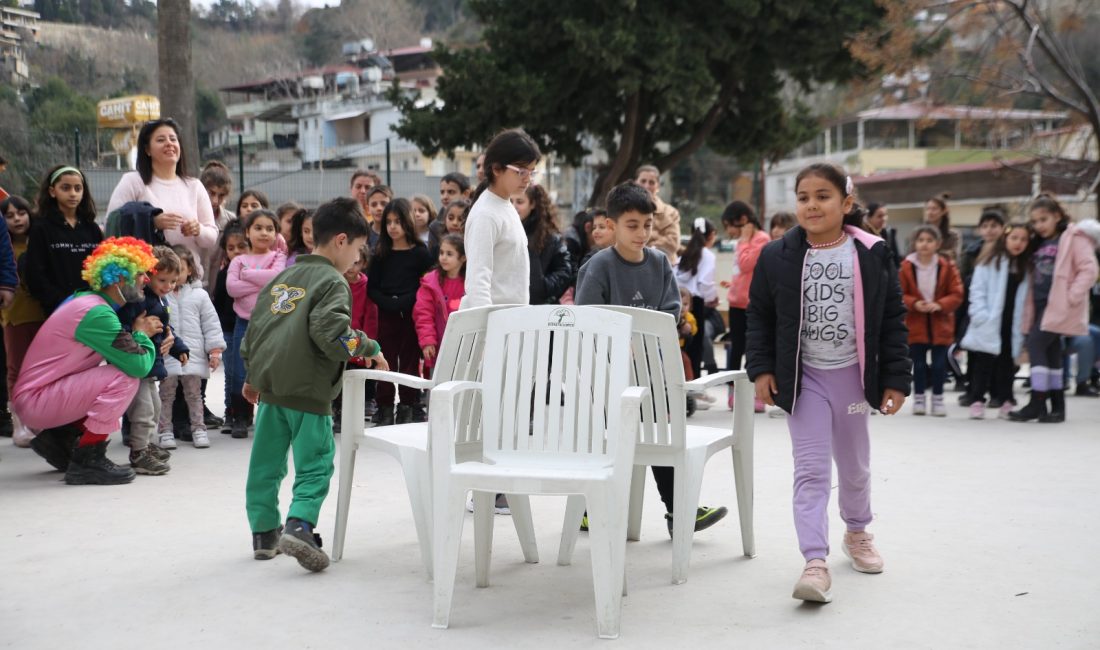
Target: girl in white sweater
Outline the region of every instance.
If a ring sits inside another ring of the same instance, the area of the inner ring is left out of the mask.
[[[537,144],[522,129],[505,130],[495,136],[485,151],[484,167],[486,180],[478,186],[465,227],[467,265],[466,294],[462,302],[462,309],[497,304],[528,304],[530,269],[526,235],[519,215],[509,198],[526,190],[537,173],[535,168],[541,157]]]

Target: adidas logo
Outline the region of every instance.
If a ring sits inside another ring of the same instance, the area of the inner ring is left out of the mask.
[[[632,299],[634,301],[643,301],[644,297],[641,291],[637,290]]]

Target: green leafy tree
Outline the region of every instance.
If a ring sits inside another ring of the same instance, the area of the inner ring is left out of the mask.
[[[609,161],[598,176],[594,197],[603,197],[611,186],[629,177],[640,163],[651,162],[667,170],[706,144],[720,153],[742,157],[778,156],[807,136],[808,109],[782,100],[781,93],[788,82],[808,87],[818,82],[840,80],[865,72],[845,47],[851,36],[879,20],[883,12],[876,0],[704,0],[686,3],[657,0],[530,0],[519,3],[503,0],[468,0],[468,11],[484,24],[484,47],[461,49],[438,48],[436,54],[444,72],[437,89],[442,103],[418,108],[414,99],[393,94],[404,116],[397,130],[429,154],[487,142],[499,128],[520,124],[544,146],[576,165],[590,150],[590,141],[608,153]]]
[[[33,129],[56,134],[69,134],[78,129],[85,134],[94,133],[96,126],[96,106],[93,100],[74,91],[61,78],[51,77],[41,86],[32,90],[26,97],[29,126]]]
[[[209,134],[224,124],[226,116],[225,109],[217,92],[200,84],[196,84],[195,103],[196,101],[195,112],[198,129],[198,140],[200,148],[204,148],[208,144]]]

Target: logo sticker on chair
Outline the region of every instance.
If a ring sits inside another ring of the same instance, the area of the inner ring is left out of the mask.
[[[553,311],[547,325],[553,327],[575,327],[575,317],[573,311],[567,308],[561,308]]]

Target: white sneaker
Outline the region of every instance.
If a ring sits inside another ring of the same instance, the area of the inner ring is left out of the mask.
[[[173,450],[177,449],[177,442],[174,436],[174,431],[165,431],[160,433],[158,446],[164,449]]]
[[[209,448],[210,443],[206,429],[197,429],[192,431],[193,445],[196,448]]]
[[[468,492],[466,504],[466,508],[467,512],[474,513],[474,507],[473,494],[472,492]]]
[[[696,401],[696,409],[701,411],[704,410],[708,410],[716,402],[715,398],[711,397],[706,391],[700,391],[702,392],[692,393]]]

